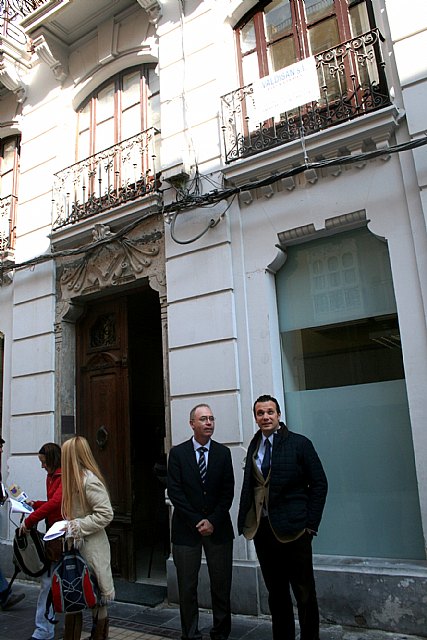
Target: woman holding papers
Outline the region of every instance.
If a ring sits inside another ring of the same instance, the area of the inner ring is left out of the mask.
[[[110,560],[110,547],[105,528],[113,520],[113,512],[105,481],[95,460],[87,440],[79,435],[65,442],[62,447],[62,469],[63,487],[62,510],[63,517],[67,519],[66,538],[72,538],[75,545],[91,567],[96,576],[100,592],[100,605],[93,610],[93,624],[90,639],[95,640],[107,640],[109,626],[107,604],[114,599],[114,588]],[[82,622],[82,613],[65,614],[65,627],[64,640],[79,640],[81,636]]]
[[[58,521],[62,520],[61,510],[62,498],[61,467],[61,449],[56,443],[46,443],[40,449],[38,455],[42,467],[47,472],[46,485],[47,501],[27,501],[35,510],[25,519],[20,531],[26,533],[44,519],[48,528]],[[30,640],[54,640],[54,626],[45,617],[46,600],[51,586],[51,566],[40,578],[41,585],[37,605],[35,620],[35,629]]]

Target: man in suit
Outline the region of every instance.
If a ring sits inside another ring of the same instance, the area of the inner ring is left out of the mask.
[[[311,441],[304,436],[290,431],[280,419],[281,415],[278,401],[270,395],[263,395],[256,400],[253,408],[255,420],[259,428],[249,446],[246,459],[238,519],[238,531],[248,539],[253,539],[261,569],[268,592],[274,640],[295,640],[295,623],[290,588],[291,586],[297,604],[300,627],[300,640],[319,640],[319,616],[313,571],[311,543],[320,523],[327,493],[327,480],[321,463]]]
[[[168,465],[168,496],[174,507],[172,521],[172,532],[173,558],[176,568],[179,592],[182,640],[200,640],[202,636],[198,627],[199,616],[197,594],[198,579],[203,548],[209,573],[212,604],[213,624],[210,634],[212,640],[227,640],[231,629],[231,616],[230,599],[232,567],[233,530],[229,513],[234,493],[234,477],[230,451],[227,447],[211,439],[214,431],[215,420],[210,407],[201,403],[190,411],[190,425],[193,431],[193,437],[170,450]]]

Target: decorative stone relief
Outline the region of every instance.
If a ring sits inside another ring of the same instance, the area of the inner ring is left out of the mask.
[[[99,246],[88,249],[87,253],[77,260],[64,266],[59,282],[62,300],[66,300],[78,295],[84,295],[110,287],[126,284],[144,276],[156,279],[158,285],[154,287],[157,291],[159,286],[164,286],[164,269],[153,269],[153,259],[159,256],[160,250],[159,242],[163,234],[159,231],[155,231],[145,236],[132,238],[126,236],[118,237],[112,234],[108,226],[102,225],[95,225],[92,235],[95,242],[100,242]]]
[[[58,297],[57,312],[62,313],[68,308],[67,302],[78,296],[83,296],[132,282],[143,277],[147,277],[152,288],[162,294],[166,288],[162,238],[164,234],[158,229],[153,229],[154,224],[144,229],[149,232],[143,235],[134,231],[126,235],[113,234],[107,225],[96,224],[92,230],[93,241],[77,260],[69,258],[58,260]]]

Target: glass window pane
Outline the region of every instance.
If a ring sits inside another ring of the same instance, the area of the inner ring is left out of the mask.
[[[334,16],[310,28],[308,32],[309,34],[311,53],[314,54],[327,50],[340,43],[337,20]]]
[[[265,25],[267,40],[270,41],[278,37],[292,33],[292,18],[290,0],[275,0],[267,5],[264,11],[265,19]]]
[[[90,101],[80,110],[79,115],[79,130],[82,131],[89,128],[90,126],[91,103],[91,101]]]
[[[159,128],[160,120],[160,94],[156,94],[150,98],[148,102],[148,122],[147,127],[154,127]]]
[[[4,144],[3,149],[3,154],[2,158],[1,167],[2,173],[6,173],[8,171],[12,170],[14,166],[16,145],[16,140],[10,140]]]
[[[159,76],[155,69],[149,69],[148,76],[148,81],[150,93],[155,93],[159,92],[160,88],[159,81]]]
[[[259,78],[259,72],[258,59],[256,53],[254,53],[244,57],[242,60],[243,76],[245,85],[250,83]]]
[[[139,71],[135,73],[128,74],[123,77],[122,100],[122,108],[125,109],[131,105],[135,104],[140,102],[141,95],[140,94],[140,86],[141,80]]]
[[[112,83],[106,87],[98,93],[96,104],[96,116],[97,124],[108,118],[114,116],[114,100],[115,92],[113,83]]]
[[[107,148],[115,144],[114,133],[114,119],[110,119],[98,125],[96,130],[95,153],[99,151]]]
[[[78,160],[81,160],[90,156],[91,155],[90,150],[90,133],[89,130],[79,133],[78,146]]]
[[[350,13],[351,29],[353,37],[355,37],[364,33],[370,31],[370,26],[366,6],[364,3],[355,6],[350,9]]]
[[[270,46],[268,50],[270,59],[269,64],[270,72],[276,71],[292,64],[296,62],[296,56],[294,42],[293,38],[292,37],[281,40]]]
[[[304,0],[307,22],[310,23],[321,19],[331,14],[334,9],[334,0]]]
[[[256,48],[256,43],[255,28],[253,19],[252,19],[240,29],[240,41],[242,55],[243,54]]]
[[[128,109],[122,113],[122,140],[126,139],[140,133],[141,129],[141,116],[140,103]]]
[[[404,379],[403,363],[401,353],[400,334],[396,315],[390,315],[325,326],[313,327],[282,333],[283,348],[286,354],[293,353],[292,364],[295,374],[291,377],[293,390],[310,390]],[[335,292],[336,298],[345,298],[343,290]],[[330,295],[322,296],[326,302],[330,302]],[[347,295],[351,298],[353,294],[351,288]]]

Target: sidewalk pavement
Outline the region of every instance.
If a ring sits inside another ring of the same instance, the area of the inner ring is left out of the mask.
[[[177,607],[163,603],[153,608],[139,605],[116,602],[109,607],[110,623],[110,631],[109,640],[159,640],[166,638],[173,640],[180,640],[180,626],[179,611]],[[16,595],[21,592],[25,593],[26,598],[10,610],[0,611],[0,640],[30,640],[34,627],[34,617],[38,592],[38,583],[16,580],[13,591]],[[425,640],[426,636],[417,636],[336,626],[323,626],[320,635],[321,640]],[[271,625],[268,617],[258,617],[234,615],[230,640],[271,640]],[[209,640],[209,632],[211,621],[210,612],[202,611],[200,617],[200,627],[205,639]],[[85,612],[83,640],[90,637],[91,617],[90,612]],[[62,639],[63,621],[59,615],[60,620],[55,635],[56,640]]]

